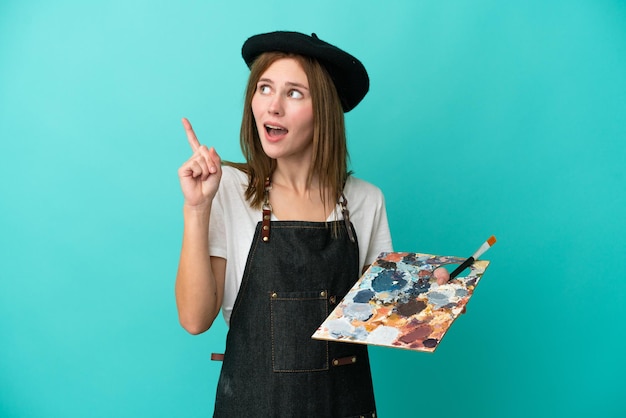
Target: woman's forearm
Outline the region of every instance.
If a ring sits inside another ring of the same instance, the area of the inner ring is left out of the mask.
[[[209,228],[210,206],[202,209],[185,206],[183,210],[184,218],[184,227],[183,238],[175,289],[179,320],[184,329],[193,334],[199,334],[209,329],[219,312],[223,296],[225,267],[226,259],[209,256]]]

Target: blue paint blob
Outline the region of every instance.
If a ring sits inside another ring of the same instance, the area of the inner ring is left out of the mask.
[[[408,292],[410,295],[415,296],[427,292],[430,288],[430,281],[424,278],[419,278],[418,280],[414,282],[412,287]]]
[[[433,303],[443,303],[448,302],[449,299],[448,296],[442,293],[435,291],[434,291],[428,294],[428,296],[429,301]]]
[[[366,321],[373,316],[373,309],[369,304],[365,303],[356,303],[346,306],[343,310],[344,316],[352,320]]]
[[[377,292],[388,292],[395,291],[401,289],[406,285],[407,281],[403,276],[402,272],[384,270],[379,273],[372,281],[372,288]]]
[[[366,303],[370,301],[374,296],[375,294],[372,290],[368,289],[363,289],[356,294],[352,300],[356,303]]]
[[[433,292],[428,293],[427,297],[430,303],[432,303],[434,309],[439,309],[451,303],[450,297],[453,295],[436,291],[431,291]]]

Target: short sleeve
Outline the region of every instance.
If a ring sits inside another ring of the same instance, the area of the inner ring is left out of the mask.
[[[359,247],[359,254],[360,269],[372,263],[380,253],[393,251],[392,242],[385,205],[385,200],[382,191],[377,187],[363,180],[350,176],[347,181],[344,189],[344,193],[348,201],[348,208],[350,212],[350,219],[356,229]]]
[[[224,188],[220,187],[212,203],[209,227],[209,255],[227,259],[228,237],[226,231],[226,220],[224,208],[224,198],[222,190]]]
[[[381,191],[379,203],[380,203],[374,213],[374,216],[372,222],[372,232],[367,252],[365,256],[364,267],[374,262],[381,252],[389,252],[393,251],[392,241],[388,221],[384,197]]]

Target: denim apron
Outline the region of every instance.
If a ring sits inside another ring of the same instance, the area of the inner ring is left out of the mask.
[[[233,308],[216,398],[214,417],[236,418],[241,417],[376,417],[375,404],[367,349],[365,345],[312,340],[311,336],[357,280],[359,275],[358,248],[353,225],[348,220],[331,222],[269,221],[269,216],[257,225],[238,295]]]

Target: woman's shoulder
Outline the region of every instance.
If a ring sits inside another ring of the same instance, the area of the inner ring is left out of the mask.
[[[380,207],[384,206],[384,196],[382,190],[377,186],[367,181],[353,176],[349,176],[344,187],[344,195],[348,201],[348,205],[354,207],[365,205],[369,207]]]
[[[380,196],[382,198],[382,193],[381,189],[377,186],[369,182],[359,178],[352,175],[348,177],[344,190],[345,193],[376,197]]]

